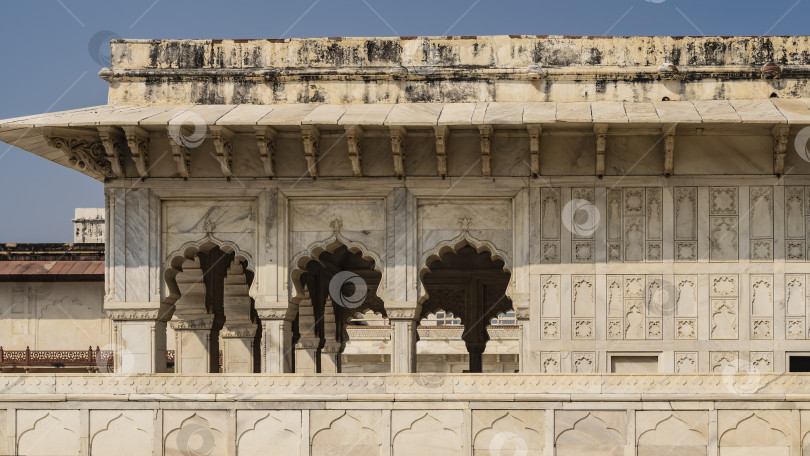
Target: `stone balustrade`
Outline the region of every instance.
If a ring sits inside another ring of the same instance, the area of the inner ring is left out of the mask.
[[[237,455],[274,447],[275,454],[293,455],[326,454],[364,455],[455,454],[459,455],[504,454],[549,455],[553,454],[648,455],[677,451],[681,454],[753,454],[754,450],[772,454],[799,455],[810,424],[810,376],[802,374],[750,374],[639,375],[496,375],[480,374],[458,375],[419,374],[403,375],[153,375],[9,374],[0,377],[0,451],[23,454],[186,454]]]

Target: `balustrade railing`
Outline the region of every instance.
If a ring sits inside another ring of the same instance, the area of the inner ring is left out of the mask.
[[[27,372],[32,368],[85,368],[90,372],[107,372],[112,373],[114,369],[114,352],[110,350],[102,350],[97,346],[94,350],[91,345],[87,350],[31,350],[29,346],[24,350],[6,350],[0,346],[0,368],[23,369]],[[175,350],[166,350],[166,357],[167,367],[173,368],[175,361]],[[222,351],[219,355],[219,364],[222,365]]]

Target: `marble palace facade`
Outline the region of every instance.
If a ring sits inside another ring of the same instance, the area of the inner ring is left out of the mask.
[[[249,40],[113,40],[111,66],[98,73],[110,85],[107,105],[0,121],[0,140],[104,182],[105,208],[103,312],[98,323],[109,353],[101,373],[7,372],[0,377],[0,454],[269,454],[405,455],[414,454],[503,455],[810,454],[810,380],[798,372],[810,372],[810,37],[632,37],[493,36]]]

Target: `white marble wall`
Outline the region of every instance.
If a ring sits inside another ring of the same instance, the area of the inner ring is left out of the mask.
[[[24,350],[27,346],[33,350],[87,350],[89,346],[109,349],[112,326],[103,309],[103,284],[99,282],[2,282],[0,286],[0,302],[6,303],[0,323],[0,346],[7,350]]]
[[[153,264],[166,265],[181,247],[211,239],[243,252],[256,273],[251,294],[271,325],[263,346],[265,369],[286,369],[277,345],[266,345],[272,336],[283,344],[293,313],[288,312],[302,262],[343,243],[371,258],[384,278],[378,292],[395,315],[407,316],[403,309],[415,309],[422,294],[419,275],[429,260],[445,249],[471,243],[504,260],[513,277],[508,293],[517,307],[527,307],[520,348],[522,369],[527,372],[608,372],[611,356],[658,356],[660,372],[710,372],[730,363],[740,370],[751,364],[763,370],[785,371],[789,354],[804,352],[810,321],[810,285],[806,264],[810,219],[810,191],[799,178],[745,177],[607,177],[603,178],[542,178],[528,181],[469,178],[448,181],[418,180],[393,184],[380,181],[251,182],[243,189],[224,184],[175,186],[156,182],[151,192],[110,188],[112,211],[135,220],[132,227],[119,222],[111,240],[110,295],[125,301],[108,300],[108,305],[137,306],[160,290],[134,291],[153,282]],[[137,228],[160,221],[161,243],[152,243],[154,228]],[[403,346],[397,352],[409,359],[414,349]],[[149,256],[129,244],[149,245]],[[413,328],[400,327],[400,335],[407,340]],[[135,256],[121,263],[118,259],[128,251]],[[161,217],[151,208],[160,200]],[[406,362],[399,369],[414,369]]]

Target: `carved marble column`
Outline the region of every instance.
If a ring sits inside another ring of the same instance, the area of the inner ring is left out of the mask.
[[[224,279],[224,297],[223,301],[226,320],[223,328],[219,334],[223,352],[223,373],[254,373],[254,340],[258,324],[251,321],[251,300],[244,270],[238,261],[233,260]]]
[[[292,325],[291,310],[283,308],[258,309],[261,303],[257,303],[257,311],[261,322],[262,337],[261,342],[261,373],[292,373]]]
[[[416,330],[418,323],[416,319],[419,314],[418,307],[415,303],[414,307],[406,308],[386,308],[391,327],[391,373],[412,373],[416,372],[416,350],[417,334]]]
[[[321,352],[320,357],[321,373],[330,374],[339,372],[340,343],[337,338],[337,330],[334,311],[331,298],[327,297],[325,302],[324,317],[324,335],[326,340]]]
[[[118,374],[149,373],[166,373],[166,321],[161,318],[160,309],[114,309],[107,310],[107,314],[113,322],[114,328],[113,340],[115,365],[114,372]]]
[[[147,189],[117,188],[108,182],[105,186],[105,284],[104,309],[113,323],[112,349],[115,353],[115,372],[124,374],[141,373],[158,373],[166,371],[166,321],[171,315],[171,302],[166,302],[162,292],[163,282],[160,258],[160,199]]]
[[[199,259],[189,259],[182,265],[182,272],[178,273],[176,277],[177,286],[180,292],[180,297],[175,304],[175,312],[170,324],[176,333],[175,358],[175,373],[201,373],[218,372],[218,348],[215,343],[216,339],[212,337],[214,317],[206,312],[205,301],[206,291]]]
[[[416,217],[417,209],[415,196],[405,188],[396,188],[387,197],[387,215],[386,219],[387,239],[386,284],[384,298],[385,309],[391,325],[391,373],[409,373],[416,372],[416,329],[419,310],[417,284],[419,280],[417,268],[417,228]]]
[[[307,291],[305,297],[299,305],[298,316],[299,339],[295,346],[295,372],[299,374],[313,374],[318,372],[318,350],[320,343],[320,337],[316,334],[314,308]]]
[[[174,320],[169,323],[176,334],[175,363],[175,373],[205,373],[218,372],[218,348],[211,346],[214,341],[212,334],[214,315],[207,316],[201,315],[192,320],[189,316]]]

